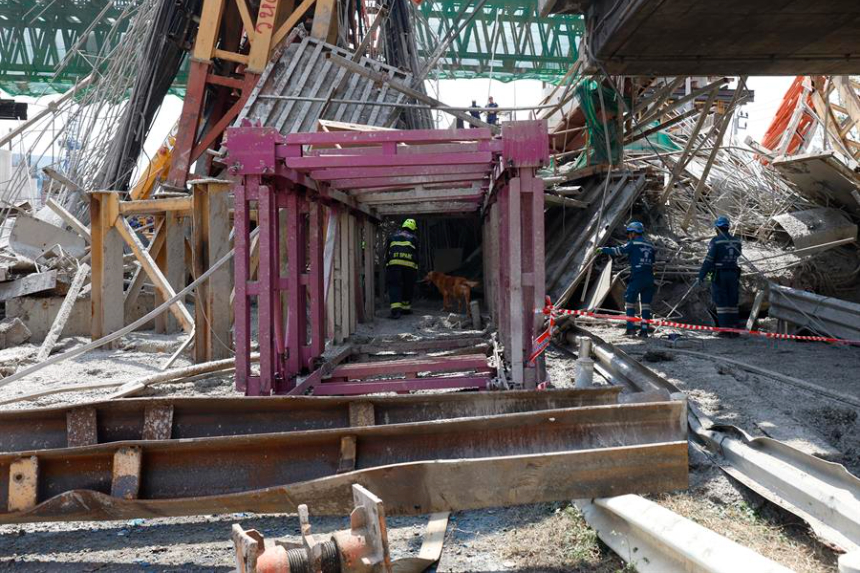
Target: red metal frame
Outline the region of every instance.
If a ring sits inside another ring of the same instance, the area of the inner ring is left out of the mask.
[[[473,356],[342,365],[324,376],[319,368],[326,341],[325,223],[323,205],[347,207],[349,216],[366,217],[385,213],[378,194],[374,203],[361,203],[375,194],[419,189],[411,195],[401,195],[397,205],[432,202],[472,206],[485,217],[485,240],[500,246],[497,257],[488,249],[486,269],[491,313],[504,339],[506,370],[515,384],[531,387],[544,378],[540,366],[526,364],[543,305],[544,289],[543,184],[534,171],[548,161],[548,139],[545,121],[506,123],[500,140],[484,129],[280,134],[273,129],[248,125],[227,130],[225,161],[242,182],[235,186],[236,248],[235,287],[236,387],[250,396],[313,391],[321,395],[347,394],[439,388],[486,388],[495,371],[483,356]],[[257,298],[260,375],[252,375],[250,364],[251,299]],[[256,210],[259,233],[259,265],[256,281],[250,275],[250,210]],[[468,203],[437,191],[462,188]],[[376,375],[403,375],[402,379],[368,380]],[[459,372],[459,376],[433,377],[439,372]],[[286,253],[280,253],[282,232],[286,234]],[[303,373],[310,376],[297,388],[297,380]],[[281,272],[281,260],[286,259],[286,275]]]

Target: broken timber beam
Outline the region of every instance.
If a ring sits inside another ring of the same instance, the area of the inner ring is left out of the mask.
[[[551,410],[424,423],[229,437],[113,443],[55,450],[0,454],[0,523],[70,520],[122,519],[236,512],[295,512],[297,502],[307,503],[317,515],[340,515],[350,510],[352,483],[386,492],[386,509],[395,514],[417,514],[635,493],[657,493],[688,487],[686,402],[672,401]],[[10,503],[10,494],[17,486],[15,465],[28,458],[39,467],[33,478],[36,494],[24,507]],[[117,456],[127,456],[133,447],[139,471],[123,478],[138,483],[124,484],[125,497],[114,496]],[[355,437],[357,470],[338,475],[343,438]]]
[[[90,271],[90,267],[86,264],[82,264],[78,269],[72,281],[71,285],[50,329],[37,353],[36,362],[42,362],[49,356],[61,334],[64,327],[69,318],[86,279]]]

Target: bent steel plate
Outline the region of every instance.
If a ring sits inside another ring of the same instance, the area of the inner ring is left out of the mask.
[[[512,391],[498,392],[468,392],[381,397],[341,398],[291,396],[207,398],[153,398],[114,400],[60,407],[4,411],[0,412],[0,452],[61,448],[131,440],[176,439],[242,435],[343,428],[353,425],[381,425],[598,405],[617,404],[620,387],[554,390],[539,392]],[[354,419],[357,414],[363,419],[359,424]]]
[[[314,503],[318,512],[344,513],[350,509],[349,479],[385,493],[386,503],[401,513],[420,513],[587,497],[665,491],[687,487],[686,406],[685,401],[588,407],[395,425],[228,437],[114,443],[66,449],[0,454],[0,523],[39,520],[101,519],[245,511],[288,511],[296,503]],[[35,488],[21,501],[18,465],[27,460],[37,467]],[[131,471],[116,472],[115,459],[138,459],[137,484]],[[137,491],[137,499],[118,500],[106,494],[118,490],[116,480],[123,480],[122,491]]]

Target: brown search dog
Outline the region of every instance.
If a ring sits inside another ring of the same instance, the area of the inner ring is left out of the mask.
[[[479,286],[480,282],[470,281],[465,278],[447,275],[436,271],[430,271],[423,280],[432,282],[443,296],[443,310],[448,310],[449,304],[452,298],[456,299],[458,312],[460,312],[461,304],[461,299],[465,304],[465,312],[469,312],[471,289]]]

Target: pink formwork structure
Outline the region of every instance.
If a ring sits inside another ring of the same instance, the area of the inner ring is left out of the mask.
[[[235,322],[236,388],[248,395],[303,393],[342,395],[441,388],[487,388],[498,377],[515,387],[532,388],[542,379],[542,366],[527,364],[544,302],[543,184],[534,171],[548,162],[548,134],[543,120],[505,123],[499,138],[486,129],[310,133],[283,135],[270,128],[247,124],[227,130],[225,162],[238,181],[235,185]],[[504,368],[483,355],[351,363],[326,353],[347,340],[359,321],[373,321],[374,297],[374,246],[377,224],[383,217],[474,213],[483,216],[485,301],[502,340]],[[251,368],[252,301],[256,299],[260,360],[258,376]]]

